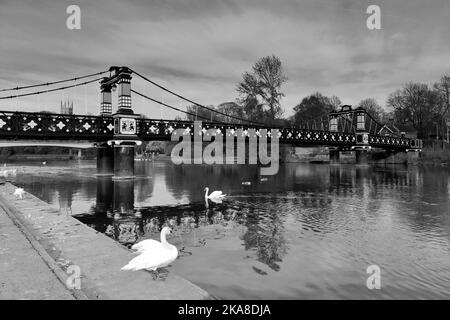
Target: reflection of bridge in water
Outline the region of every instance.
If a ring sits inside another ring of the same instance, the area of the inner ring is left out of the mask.
[[[97,179],[97,189],[96,204],[89,213],[76,216],[79,220],[125,245],[129,246],[144,237],[158,239],[160,230],[163,225],[171,225],[175,231],[175,236],[171,239],[179,248],[201,246],[209,241],[232,235],[241,239],[246,249],[256,250],[258,260],[277,271],[277,261],[281,261],[288,250],[284,236],[286,215],[300,219],[305,230],[322,233],[333,233],[340,226],[331,222],[335,220],[334,211],[338,217],[344,211],[357,212],[362,218],[377,215],[381,207],[384,193],[393,191],[406,201],[404,205],[415,195],[411,190],[435,182],[424,180],[424,174],[416,170],[411,171],[385,168],[326,166],[312,166],[306,167],[282,168],[281,176],[272,182],[274,186],[283,184],[285,177],[291,177],[285,190],[275,187],[276,192],[268,193],[255,190],[248,194],[241,194],[237,192],[222,204],[206,207],[202,201],[190,199],[190,204],[168,206],[135,207],[135,186],[140,180],[114,180],[110,178]],[[198,192],[198,186],[179,185],[182,193]],[[446,195],[450,186],[444,176],[442,182],[447,188],[441,192]],[[179,172],[180,179],[193,173]],[[281,212],[279,208],[289,208],[290,212]],[[177,183],[169,178],[165,183]],[[425,204],[429,201],[424,194],[423,199]],[[424,224],[422,220],[411,222]],[[350,208],[347,203],[353,203]]]
[[[282,233],[281,221],[277,222],[272,218],[267,217],[252,206],[238,201],[231,201],[206,208],[204,201],[185,205],[134,208],[134,180],[97,179],[97,198],[96,205],[90,213],[76,216],[75,217],[85,224],[125,245],[130,246],[144,236],[158,239],[161,228],[165,225],[171,226],[174,231],[174,238],[170,240],[181,249],[181,253],[190,253],[183,248],[203,246],[211,239],[219,239],[232,234],[236,236],[242,236],[247,249],[256,248],[259,260],[274,269],[278,269],[276,262],[281,260],[286,250]],[[272,215],[277,216],[275,210]],[[120,200],[117,194],[121,195]]]
[[[0,146],[29,145],[56,145],[82,148],[90,145],[97,147],[97,173],[102,176],[113,176],[117,179],[134,178],[134,166],[135,146],[149,140],[171,140],[173,132],[182,132],[183,136],[191,138],[195,132],[201,132],[202,137],[224,139],[229,143],[242,140],[258,142],[260,138],[277,139],[281,143],[297,146],[326,146],[330,148],[330,160],[338,163],[340,151],[355,150],[357,163],[368,163],[368,152],[373,148],[386,150],[386,155],[421,150],[422,142],[416,139],[409,139],[378,122],[361,108],[353,109],[349,106],[343,106],[340,111],[333,112],[326,116],[306,121],[298,127],[274,127],[255,121],[233,116],[199,104],[155,83],[151,80],[126,67],[112,67],[107,71],[82,77],[37,85],[5,89],[0,91],[17,91],[15,95],[0,97],[0,99],[17,98],[62,90],[99,81],[101,94],[100,115],[70,115],[45,112],[7,111],[0,111]],[[193,116],[197,116],[154,99],[131,89],[132,73],[148,82],[171,94],[192,104],[235,120],[235,123],[213,122],[209,119],[201,125],[192,121],[149,119],[133,112],[131,100],[132,93],[161,105]],[[49,90],[19,94],[19,90],[78,80],[108,72],[110,76]],[[117,88],[118,94],[118,108],[113,115],[112,92]]]

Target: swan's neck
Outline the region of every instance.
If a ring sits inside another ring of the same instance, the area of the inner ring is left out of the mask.
[[[209,198],[208,197],[208,189],[206,189],[205,192],[205,199]]]
[[[162,244],[166,244],[168,243],[166,239],[166,235],[165,233],[161,233],[160,237],[161,241]]]

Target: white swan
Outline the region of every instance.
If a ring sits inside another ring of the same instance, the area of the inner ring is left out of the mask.
[[[14,196],[18,198],[23,199],[24,189],[22,188],[16,188],[14,192]]]
[[[216,203],[221,203],[221,202],[226,195],[227,194],[223,194],[222,191],[216,191],[210,192],[212,193],[208,195],[209,189],[207,186],[204,190],[205,192],[205,200],[207,203],[208,199],[209,199]]]
[[[16,176],[17,172],[17,169],[12,169],[10,170],[4,170],[0,171],[0,177],[3,177],[7,178],[11,175],[12,176]]]
[[[140,255],[131,260],[128,264],[121,268],[121,270],[129,270],[134,271],[146,269],[146,270],[155,271],[159,268],[167,266],[175,260],[178,255],[178,251],[176,247],[168,243],[166,239],[166,235],[171,233],[171,229],[168,227],[164,227],[161,232],[161,242],[150,239],[144,240],[132,246],[132,249],[136,250]]]

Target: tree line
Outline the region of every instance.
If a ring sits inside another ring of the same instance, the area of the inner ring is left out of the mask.
[[[187,115],[186,120],[195,120],[236,123],[242,122],[236,118],[259,122],[269,125],[300,126],[309,120],[319,119],[321,117],[327,116],[329,112],[337,110],[343,105],[338,96],[327,97],[319,92],[313,93],[305,97],[293,108],[294,114],[289,117],[283,117],[283,111],[280,101],[285,95],[282,91],[282,87],[288,80],[279,57],[272,55],[260,59],[255,63],[250,71],[243,73],[241,81],[237,84],[236,89],[238,96],[235,101],[222,103],[216,106],[207,106],[229,116],[222,115],[194,105],[188,106],[186,110],[193,115]],[[399,89],[391,93],[383,107],[373,98],[369,97],[360,101],[355,107],[363,107],[374,119],[383,124],[388,124],[399,131],[414,132],[418,138],[425,139],[431,136],[445,138],[450,110],[450,76],[446,75],[431,85],[423,83],[407,82]]]

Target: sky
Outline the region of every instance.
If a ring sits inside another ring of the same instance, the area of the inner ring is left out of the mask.
[[[155,81],[204,105],[214,105],[237,100],[236,85],[259,58],[274,54],[280,58],[288,80],[282,89],[286,96],[280,101],[286,117],[293,114],[293,108],[306,96],[318,91],[328,96],[337,95],[344,104],[356,105],[363,98],[375,98],[383,107],[389,94],[410,80],[431,84],[445,74],[450,74],[450,0],[243,0],[98,0],[94,1],[0,0],[0,89],[70,78],[108,69],[111,65],[128,66]],[[0,100],[0,110],[59,111],[60,100],[74,100],[75,113],[98,113],[100,97],[99,84],[93,83],[85,88],[80,87],[65,91],[26,98]],[[135,77],[131,81],[134,89],[176,107],[186,108],[185,103]],[[180,114],[133,96],[133,106],[136,113],[143,113],[152,118],[171,118]],[[66,7],[75,3],[81,8],[81,30],[68,30]],[[369,15],[365,12],[369,5],[378,5],[381,10],[381,30],[369,30],[365,24]],[[0,92],[0,97],[12,94]]]

